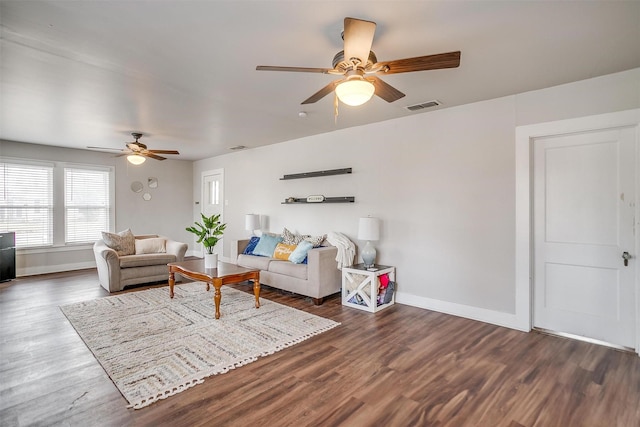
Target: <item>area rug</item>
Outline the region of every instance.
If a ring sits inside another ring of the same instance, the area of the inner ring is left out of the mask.
[[[337,322],[261,298],[261,307],[256,310],[254,295],[228,287],[222,287],[221,318],[216,321],[214,314],[213,289],[208,293],[203,282],[176,285],[174,298],[170,300],[168,288],[156,288],[107,297],[59,307],[128,402],[130,407],[138,409],[202,383],[206,377],[223,373],[255,361],[259,357],[269,355],[338,326]]]

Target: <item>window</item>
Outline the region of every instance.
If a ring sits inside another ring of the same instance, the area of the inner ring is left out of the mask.
[[[80,243],[93,242],[100,239],[102,231],[110,230],[109,220],[110,216],[110,195],[109,171],[70,167],[65,167],[64,172],[65,214],[65,243]]]
[[[0,162],[0,231],[16,231],[16,247],[21,248],[52,245],[53,239],[53,165],[20,164],[18,163]]]
[[[59,162],[44,162],[0,157],[0,231],[16,231],[16,248],[21,249],[45,250],[86,243],[92,243],[99,239],[102,231],[110,231],[114,221],[113,203],[114,197],[114,168],[109,166],[74,164]]]

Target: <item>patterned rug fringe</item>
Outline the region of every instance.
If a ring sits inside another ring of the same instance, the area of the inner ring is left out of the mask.
[[[267,350],[260,354],[261,357],[270,355],[289,347],[295,345],[315,336],[325,332],[338,326],[342,323],[336,323],[317,330],[293,340],[287,342],[274,347],[272,350]]]
[[[139,409],[150,405],[155,402],[169,397],[179,393],[187,389],[199,384],[204,383],[204,379],[194,379],[186,383],[175,387],[171,389],[150,397],[146,399],[143,399],[127,406],[127,408]]]

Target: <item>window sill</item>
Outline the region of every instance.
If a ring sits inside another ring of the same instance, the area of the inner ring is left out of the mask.
[[[55,245],[51,246],[41,247],[28,248],[16,249],[16,253],[19,255],[26,255],[44,253],[71,252],[74,251],[80,251],[89,250],[93,248],[93,243],[86,243],[84,244]]]

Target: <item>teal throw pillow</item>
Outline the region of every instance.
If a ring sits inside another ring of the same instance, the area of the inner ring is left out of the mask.
[[[290,254],[289,259],[292,263],[299,264],[303,263],[307,256],[308,251],[313,248],[313,243],[306,241],[301,241],[297,246],[295,250]]]
[[[274,253],[276,247],[278,243],[282,242],[282,237],[268,234],[263,234],[260,239],[253,251],[253,255],[272,257]]]

